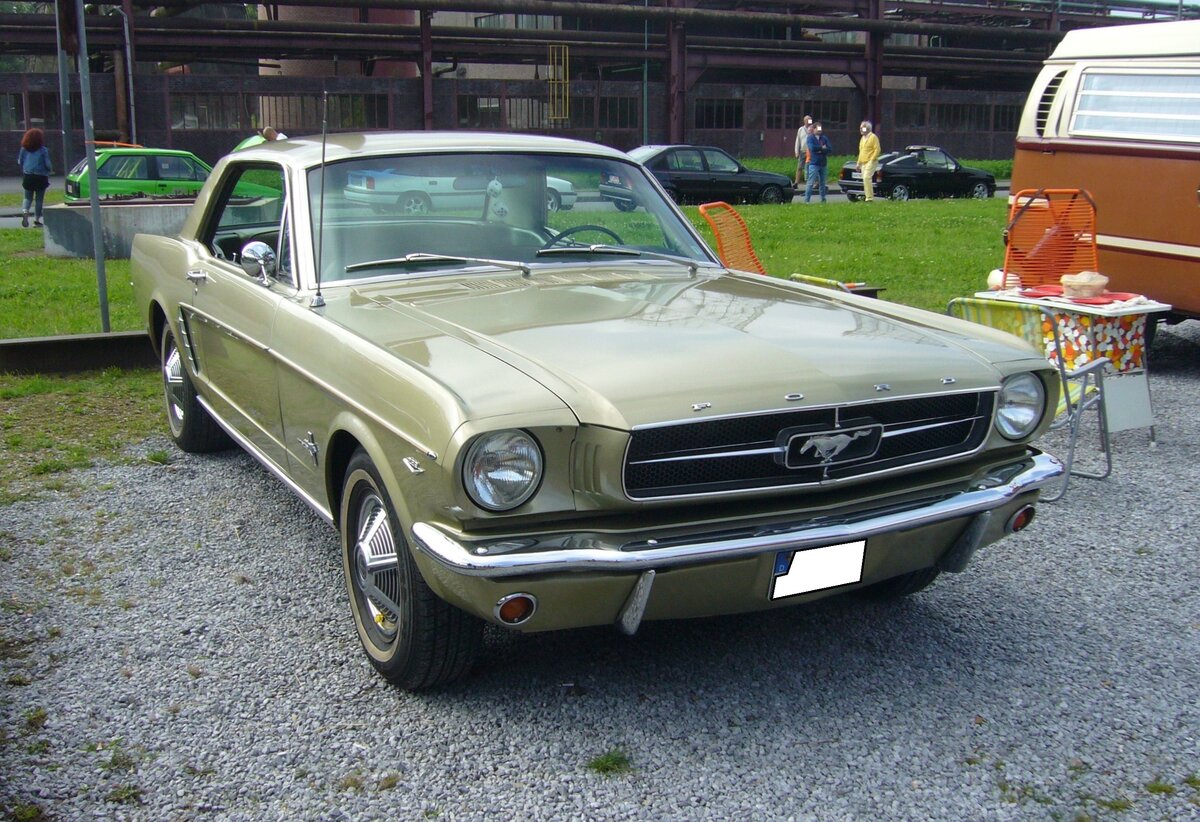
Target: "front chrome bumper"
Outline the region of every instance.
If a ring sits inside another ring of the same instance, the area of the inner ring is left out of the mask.
[[[974,480],[968,490],[843,517],[815,517],[792,523],[726,528],[719,532],[676,538],[638,538],[602,533],[557,534],[552,537],[496,540],[464,544],[430,523],[418,522],[411,529],[415,547],[453,572],[467,576],[491,578],[578,571],[642,571],[725,560],[773,551],[795,550],[841,543],[967,517],[1000,508],[1062,476],[1063,465],[1056,457],[1032,450],[1026,457],[992,467]]]

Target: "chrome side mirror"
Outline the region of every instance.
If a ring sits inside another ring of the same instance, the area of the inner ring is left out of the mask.
[[[241,250],[240,259],[242,268],[248,275],[257,279],[264,285],[269,284],[269,278],[275,275],[277,267],[277,258],[275,252],[266,242],[254,241],[245,245]]]

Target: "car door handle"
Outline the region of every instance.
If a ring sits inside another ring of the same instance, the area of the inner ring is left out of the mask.
[[[207,280],[207,274],[202,270],[191,270],[186,273],[186,278],[193,283],[199,283]]]

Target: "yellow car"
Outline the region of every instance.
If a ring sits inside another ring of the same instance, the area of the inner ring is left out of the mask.
[[[427,688],[457,679],[471,670],[486,622],[524,632],[608,624],[632,634],[642,621],[709,616],[797,605],[848,591],[885,599],[917,592],[944,571],[962,571],[976,550],[1028,525],[1041,488],[1061,476],[1062,465],[1029,444],[1048,427],[1057,399],[1057,380],[1043,356],[1013,336],[888,302],[726,269],[644,167],[620,151],[569,140],[523,134],[450,133],[344,134],[244,148],[218,162],[179,237],[138,235],[132,249],[135,302],[159,351],[169,432],[186,452],[241,445],[339,532],[347,595],[359,639],[378,672],[405,689]],[[347,198],[348,183],[370,168],[420,176],[433,165],[464,190],[487,192],[485,201],[459,213],[381,212]],[[572,211],[550,209],[546,192],[551,178],[572,181],[581,194]],[[622,212],[599,197],[599,184],[617,177],[639,208]],[[276,193],[247,203],[230,195],[249,178]]]

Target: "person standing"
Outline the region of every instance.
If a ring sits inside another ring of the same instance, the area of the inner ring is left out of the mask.
[[[864,201],[873,202],[873,176],[878,167],[878,159],[881,153],[881,147],[877,136],[873,131],[873,124],[865,119],[860,125],[860,142],[856,168],[862,175],[864,191]]]
[[[806,167],[808,162],[807,139],[811,133],[813,120],[810,115],[804,115],[801,126],[797,129],[794,148],[794,155],[797,161],[794,184],[798,188],[804,180]]]
[[[814,181],[819,184],[819,196],[822,203],[827,202],[827,171],[828,155],[832,153],[831,143],[823,133],[822,123],[814,122],[811,133],[808,137],[807,142],[809,159],[807,169],[807,178],[805,194],[805,204],[809,203],[811,199]]]
[[[22,227],[28,227],[32,206],[35,226],[39,227],[43,225],[42,221],[45,191],[49,186],[49,178],[53,171],[48,149],[44,144],[44,134],[40,128],[31,128],[25,132],[21,140],[18,161],[23,174],[22,185],[24,192],[22,216]]]

